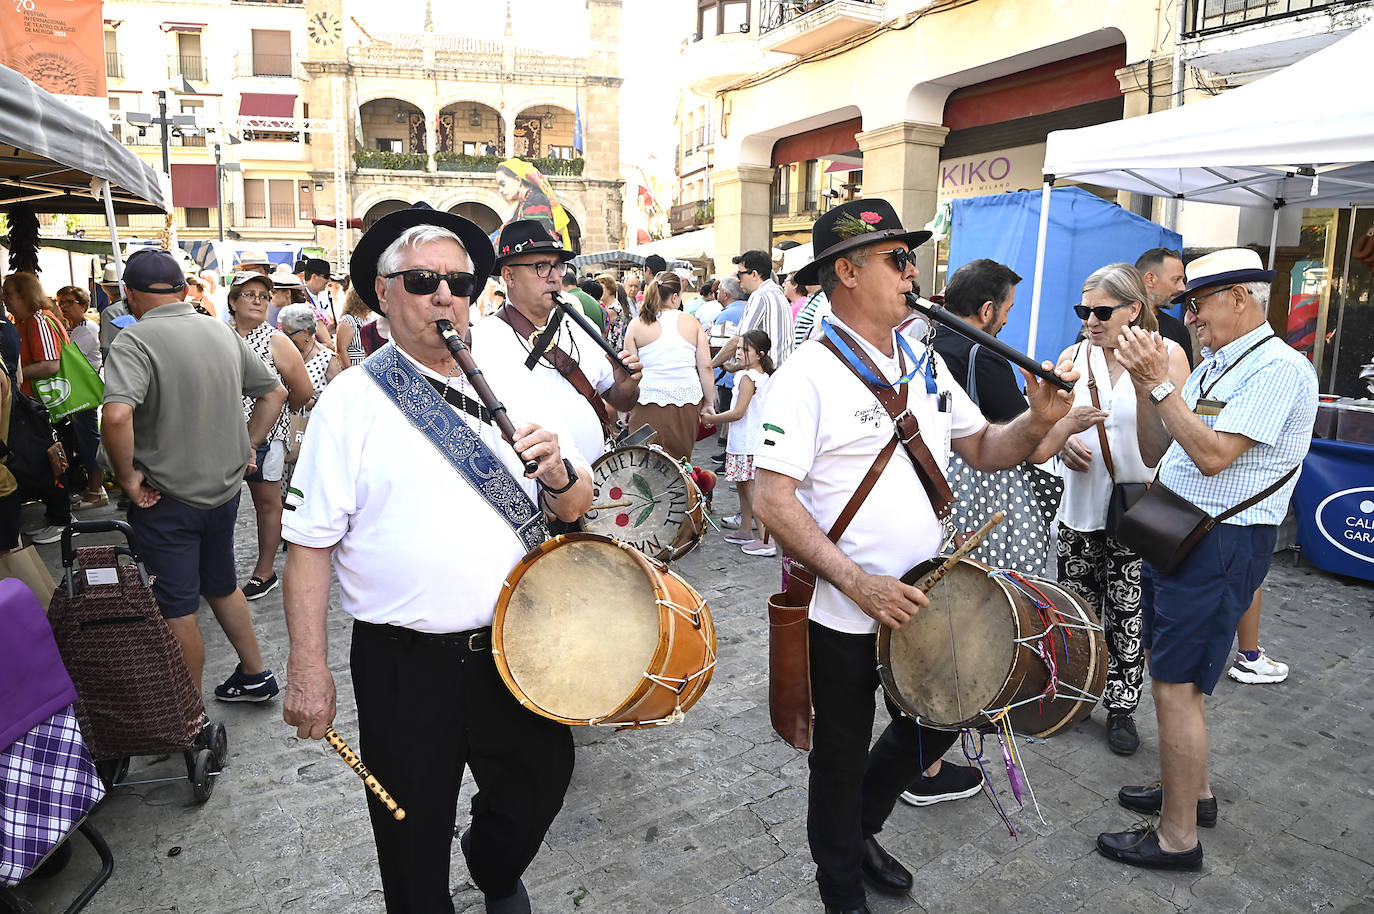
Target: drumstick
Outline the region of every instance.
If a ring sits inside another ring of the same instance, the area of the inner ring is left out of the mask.
[[[625,507],[629,507],[631,503],[628,501],[619,501],[607,503],[592,505],[587,511],[594,511],[606,509]]]
[[[1005,511],[998,511],[978,530],[974,533],[960,546],[937,568],[928,575],[916,586],[925,594],[963,559],[976,549],[983,539],[991,532],[994,527],[1005,519]]]
[[[332,726],[326,731],[325,738],[344,761],[363,781],[366,786],[391,813],[396,821],[405,819],[405,812],[387,792],[358,756]]]

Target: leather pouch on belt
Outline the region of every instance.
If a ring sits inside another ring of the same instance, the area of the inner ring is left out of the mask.
[[[815,580],[811,572],[795,561],[791,568],[788,590],[769,597],[769,702],[771,722],[774,729],[786,742],[798,749],[810,750],[813,720],[809,674],[809,603],[814,592]]]

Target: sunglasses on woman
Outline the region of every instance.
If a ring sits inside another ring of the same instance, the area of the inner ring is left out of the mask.
[[[441,280],[447,283],[449,290],[454,297],[471,298],[476,288],[476,279],[474,274],[466,272],[452,272],[443,274],[427,269],[410,269],[382,275],[386,280],[400,276],[403,280],[403,286],[406,292],[417,295],[431,295],[437,292]]]
[[[1080,320],[1086,320],[1090,313],[1101,322],[1106,322],[1110,320],[1115,311],[1125,308],[1136,302],[1125,302],[1114,306],[1105,306],[1089,307],[1080,303],[1072,307],[1074,312]]]

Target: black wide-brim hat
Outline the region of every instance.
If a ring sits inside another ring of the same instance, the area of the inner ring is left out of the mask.
[[[471,259],[477,288],[482,289],[494,266],[494,252],[487,236],[474,222],[456,214],[438,211],[422,201],[408,208],[383,216],[367,230],[353,251],[350,260],[350,274],[353,286],[362,301],[379,314],[386,314],[380,308],[375,289],[378,261],[383,252],[409,228],[419,225],[433,225],[450,231],[456,235]]]
[[[813,260],[794,273],[794,282],[800,285],[813,285],[818,283],[818,271],[820,267],[853,249],[888,240],[905,242],[912,250],[932,238],[932,232],[924,230],[909,231],[904,228],[891,204],[879,197],[844,202],[817,218],[812,231]]]
[[[526,219],[510,222],[502,227],[495,249],[496,253],[495,269],[499,270],[502,265],[515,257],[538,253],[554,253],[558,255],[559,263],[565,263],[575,257],[575,253],[563,247],[556,237],[551,233],[543,221]]]

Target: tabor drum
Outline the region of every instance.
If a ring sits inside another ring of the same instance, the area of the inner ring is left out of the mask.
[[[667,561],[678,559],[693,549],[700,540],[705,528],[705,509],[699,490],[683,466],[657,447],[652,445],[616,448],[593,463],[594,507],[583,516],[583,527],[587,532],[603,535],[631,545],[652,558]]]
[[[963,559],[929,590],[930,605],[897,630],[880,626],[877,649],[880,678],[889,696],[906,714],[937,730],[986,727],[994,714],[1007,708],[1014,731],[1043,738],[1065,730],[1087,717],[1106,684],[1107,660],[1105,637],[1093,610],[1080,596],[1050,582],[1011,572],[995,571],[975,560]],[[920,564],[902,579],[913,585],[942,562],[938,558]]]
[[[538,714],[564,723],[639,728],[674,722],[700,698],[709,684],[717,652],[712,618],[704,599],[678,575],[625,543],[595,534],[571,534],[551,539],[529,553],[506,577],[493,622],[493,653],[500,676],[521,704]]]

